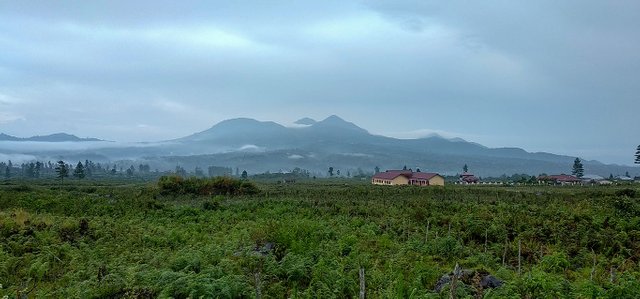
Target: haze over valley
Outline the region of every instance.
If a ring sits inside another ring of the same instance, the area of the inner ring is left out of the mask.
[[[329,167],[340,169],[345,173],[372,173],[374,168],[395,169],[406,166],[450,175],[460,174],[462,165],[468,164],[474,173],[483,176],[495,176],[515,174],[570,173],[574,157],[541,152],[532,153],[519,148],[491,148],[459,138],[447,138],[434,134],[422,138],[402,139],[372,134],[353,123],[334,115],[320,121],[305,117],[288,127],[271,121],[260,121],[248,118],[236,118],[223,121],[206,130],[176,139],[153,142],[113,142],[92,138],[81,138],[67,134],[21,138],[0,134],[0,158],[13,158],[14,162],[29,162],[35,160],[54,160],[83,161],[87,159],[97,162],[127,165],[149,164],[154,169],[162,171],[173,170],[177,165],[189,170],[214,166],[244,169],[253,174],[267,172],[288,172],[297,167],[308,170],[319,176],[324,176]],[[604,176],[640,173],[635,167],[604,164],[598,161],[585,160],[586,173]]]

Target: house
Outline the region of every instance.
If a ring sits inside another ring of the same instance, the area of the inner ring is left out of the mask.
[[[379,185],[406,185],[429,186],[435,185],[440,186],[444,186],[444,178],[437,173],[415,172],[408,170],[386,170],[388,171],[377,173],[372,178],[372,184]]]
[[[464,172],[464,173],[460,175],[459,182],[463,184],[474,184],[479,182],[479,179],[472,174],[468,172]]]
[[[628,176],[617,176],[616,178],[615,176],[615,180],[621,182],[632,182],[635,180]]]
[[[570,175],[560,174],[562,175],[558,175],[540,176],[538,177],[538,181],[541,183],[550,183],[564,185],[573,185],[582,183],[582,180],[580,178]]]

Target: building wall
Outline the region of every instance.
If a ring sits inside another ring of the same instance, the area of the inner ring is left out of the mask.
[[[442,176],[438,175],[435,176],[429,180],[429,185],[442,186],[444,186],[445,182],[444,178]]]
[[[377,185],[408,185],[409,181],[409,179],[402,175],[400,175],[392,180],[372,178],[372,184]],[[444,186],[445,182],[443,177],[439,175],[435,176],[429,180],[429,185],[436,186]]]
[[[384,179],[372,178],[372,184],[377,185],[392,185],[392,181],[387,179]]]

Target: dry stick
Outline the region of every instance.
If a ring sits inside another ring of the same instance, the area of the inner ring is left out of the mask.
[[[256,299],[260,299],[261,297],[261,288],[260,275],[260,271],[254,273],[254,276],[256,288]]]
[[[521,275],[521,239],[519,239],[518,242],[518,274]]]
[[[611,266],[610,269],[610,283],[614,283],[615,279],[616,279],[616,275],[615,270],[613,266]]]
[[[590,275],[590,281],[593,281],[594,274],[596,270],[596,262],[597,262],[595,253],[593,249],[592,248],[593,262],[593,266]]]
[[[365,297],[365,276],[364,269],[362,266],[359,271],[360,287],[359,299],[364,299]]]
[[[428,220],[427,225],[425,236],[425,243],[429,242],[428,241],[429,228],[430,224],[430,220]]]
[[[505,267],[505,263],[507,250],[508,243],[508,239],[505,239],[505,243],[502,257],[502,266]]]
[[[453,272],[453,276],[450,285],[450,299],[455,299],[456,297],[456,293],[457,283],[461,270],[458,263],[457,262]]]
[[[485,229],[485,237],[484,250],[485,255],[487,251],[487,241],[488,233],[488,229]]]

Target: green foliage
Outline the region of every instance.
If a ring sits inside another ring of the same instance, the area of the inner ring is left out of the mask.
[[[584,173],[584,168],[582,163],[580,159],[578,158],[577,157],[574,161],[574,163],[572,169],[572,174],[577,177],[579,178],[583,177]]]
[[[251,195],[259,193],[259,190],[256,185],[245,180],[240,180],[228,177],[203,178],[191,177],[186,179],[180,176],[163,176],[158,180],[158,185],[162,194],[175,194],[212,195]]]
[[[359,292],[358,270],[365,268],[368,298],[449,298],[449,285],[440,294],[433,291],[438,280],[458,263],[463,267],[489,273],[505,281],[501,288],[482,290],[485,298],[640,298],[640,220],[636,200],[620,187],[486,187],[448,186],[444,188],[392,188],[340,182],[333,184],[308,183],[260,185],[260,193],[201,192],[209,182],[167,177],[156,185],[102,183],[74,180],[72,185],[43,181],[14,182],[0,187],[0,296],[21,294],[31,298],[250,298],[260,289],[263,298],[354,298]],[[455,291],[459,298],[475,297],[474,285],[459,285]],[[518,274],[518,239],[521,243],[522,274]]]

